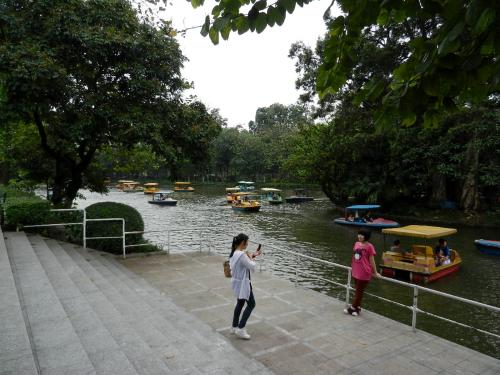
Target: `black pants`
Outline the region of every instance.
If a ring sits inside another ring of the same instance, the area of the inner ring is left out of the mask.
[[[248,300],[242,299],[238,299],[234,311],[233,321],[232,326],[237,327],[241,329],[245,327],[247,321],[256,305],[252,289],[251,290],[250,295]],[[240,320],[240,314],[246,301],[247,305]]]

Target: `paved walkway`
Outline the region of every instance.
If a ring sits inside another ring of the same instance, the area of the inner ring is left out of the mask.
[[[257,272],[253,278],[253,282],[257,305],[247,327],[253,338],[249,341],[243,341],[228,333],[234,302],[228,279],[222,275],[222,257],[203,253],[133,257],[123,261],[127,267],[148,281],[176,303],[202,320],[228,339],[243,354],[258,361],[277,374],[396,374],[401,375],[422,374],[467,374],[500,375],[500,360],[485,355],[421,331],[413,334],[411,327],[365,310],[359,318],[343,315],[344,304],[340,301],[317,292],[295,286],[291,283],[264,272]]]

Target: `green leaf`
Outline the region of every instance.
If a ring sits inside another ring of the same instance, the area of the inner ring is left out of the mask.
[[[285,8],[279,5],[278,4],[277,9],[279,13],[280,14],[276,13],[276,19],[275,17],[276,24],[280,26],[283,25],[284,22],[286,17],[286,12]]]
[[[416,121],[417,117],[415,113],[410,113],[406,114],[402,121],[402,125],[406,126],[410,126],[414,124]]]
[[[261,33],[267,26],[267,17],[266,13],[264,13],[260,12],[255,22],[256,29],[257,33]]]
[[[389,21],[389,13],[386,8],[382,8],[377,18],[377,24],[380,25],[387,25]]]
[[[203,5],[204,4],[204,0],[191,0],[191,5],[192,3],[193,8],[198,8],[198,7]]]
[[[217,45],[219,42],[219,34],[218,30],[217,30],[213,27],[211,27],[209,31],[209,36],[213,44]]]
[[[238,35],[239,33],[240,35],[248,31],[249,29],[249,23],[248,19],[244,16],[239,16],[239,17],[234,20],[236,21],[234,21],[238,31]]]
[[[260,10],[264,10],[267,6],[267,0],[258,0],[254,5],[255,8],[260,11]]]
[[[278,4],[284,7],[288,13],[292,14],[295,8],[295,4],[296,4],[295,0],[278,0]]]
[[[443,40],[439,46],[438,51],[438,55],[446,55],[456,51],[460,46],[460,41],[457,39],[451,40],[449,37],[449,33]]]
[[[223,39],[224,40],[228,40],[231,31],[231,27],[228,25],[226,25],[220,32]]]
[[[201,31],[201,35],[205,37],[208,35],[210,26],[210,17],[207,15],[205,19],[204,25],[202,27]]]
[[[447,35],[448,38],[452,41],[456,39],[462,32],[463,31],[465,26],[465,22],[462,21],[462,22],[457,23],[454,27]]]
[[[490,55],[494,54],[495,48],[495,35],[493,30],[481,46],[480,53],[482,55]]]
[[[495,19],[495,10],[491,8],[486,8],[481,14],[481,15],[478,20],[474,26],[473,31],[476,34],[480,34],[487,30],[490,25],[492,24]]]

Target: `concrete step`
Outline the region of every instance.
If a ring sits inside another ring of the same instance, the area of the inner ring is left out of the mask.
[[[28,236],[33,248],[46,272],[53,288],[83,345],[95,369],[97,374],[108,375],[139,375],[128,359],[103,323],[92,309],[85,297],[64,270],[41,236]]]
[[[160,313],[148,304],[147,299],[140,295],[121,280],[117,278],[110,268],[105,266],[94,256],[84,256],[76,251],[68,251],[72,258],[103,292],[106,296],[117,308],[127,320],[137,328],[139,334],[166,363],[172,369],[177,371],[190,369],[196,366],[203,368],[214,362],[214,358],[200,348],[200,344],[213,342],[213,332],[200,332],[194,324],[184,329],[178,323],[183,320],[185,314],[176,314],[176,320],[169,321]]]
[[[98,274],[86,260],[82,258],[75,257],[75,252],[66,252],[55,240],[47,240],[46,243],[66,273],[80,291],[96,314],[139,374],[150,375],[168,374],[172,373],[163,360],[142,337],[139,326],[143,326],[137,322],[149,319],[143,316],[136,316],[136,321],[131,321],[126,318],[126,311],[121,311],[122,304],[115,306],[113,302],[117,302],[115,297],[109,298],[117,293],[109,283],[103,283]]]
[[[85,250],[80,247],[69,244],[63,244],[68,252],[74,249],[100,272],[118,289],[129,295],[134,294],[132,298],[142,306],[148,306],[148,310],[152,309],[162,322],[158,327],[168,338],[172,342],[171,332],[179,332],[182,340],[175,340],[175,346],[192,348],[194,342],[195,348],[188,351],[182,350],[176,351],[177,364],[185,363],[194,365],[198,368],[210,368],[215,366],[215,370],[222,373],[229,372],[266,374],[271,373],[259,363],[249,359],[236,350],[225,338],[213,331],[211,327],[172,302],[169,298],[139,276],[133,273],[125,267],[110,254],[89,250]],[[203,356],[196,355],[201,349]],[[205,361],[206,354],[210,360]]]
[[[8,232],[7,235],[9,244],[8,249],[13,265],[13,272],[18,282],[18,287],[22,294],[23,302],[32,337],[32,344],[35,356],[38,360],[40,374],[97,374],[70,320],[50,282],[48,276],[33,249],[25,233],[21,232]]]
[[[12,271],[4,235],[0,228],[0,333],[0,374],[4,375],[17,374],[25,375],[37,374],[37,366],[31,345],[28,332],[28,328],[25,321],[20,301],[23,297],[18,295],[18,292]]]

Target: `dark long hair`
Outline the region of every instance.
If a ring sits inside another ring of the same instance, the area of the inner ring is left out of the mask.
[[[239,245],[244,242],[246,242],[249,238],[248,236],[242,233],[241,233],[234,237],[233,239],[230,256],[231,257],[233,256],[234,252]]]

